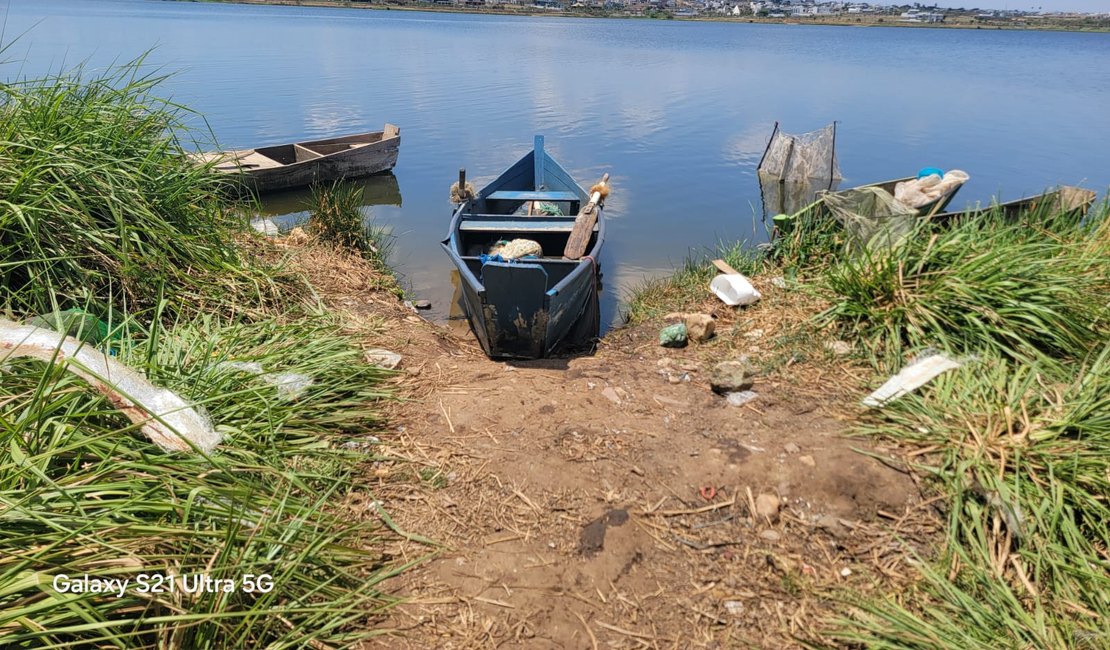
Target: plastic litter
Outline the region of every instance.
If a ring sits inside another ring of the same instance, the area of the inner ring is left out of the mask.
[[[254,362],[232,361],[224,361],[216,364],[216,368],[222,370],[238,371],[258,376],[265,383],[276,388],[279,397],[288,400],[298,399],[314,382],[311,377],[302,374],[285,372],[273,373],[266,373],[260,363]]]
[[[863,405],[869,407],[880,407],[924,385],[944,372],[961,367],[963,362],[951,358],[943,354],[935,353],[918,359],[909,365],[905,367],[862,401]]]
[[[167,451],[190,451],[195,448],[209,454],[223,439],[201,408],[189,403],[172,391],[155,386],[139,373],[114,360],[104,353],[70,336],[64,336],[53,330],[0,319],[0,362],[19,357],[30,357],[44,362],[63,366],[66,370],[82,378],[103,395],[157,445]]]
[[[711,281],[710,288],[712,292],[726,304],[730,306],[746,306],[759,301],[762,297],[759,291],[755,289],[747,278],[739,274],[723,274],[717,276]]]
[[[759,396],[756,392],[749,390],[731,392],[726,396],[727,401],[730,406],[739,407],[750,402]]]
[[[280,235],[280,230],[276,223],[271,218],[255,218],[250,221],[250,226],[256,231],[267,236],[275,236]]]
[[[395,369],[402,363],[402,356],[397,353],[383,349],[371,349],[364,352],[364,357],[367,362],[376,366],[387,369]]]
[[[932,202],[951,192],[969,180],[969,174],[960,170],[952,170],[942,175],[934,173],[919,177],[915,180],[896,184],[894,195],[897,200],[912,208],[919,208]],[[938,172],[941,170],[932,170]]]
[[[91,314],[80,309],[68,309],[35,316],[29,320],[28,324],[36,327],[54,330],[88,343],[98,344],[109,338],[110,332],[109,324]]]

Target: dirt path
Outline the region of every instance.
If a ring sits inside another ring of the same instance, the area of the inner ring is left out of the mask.
[[[402,574],[384,588],[410,601],[388,612],[379,628],[386,632],[372,648],[799,647],[799,639],[820,639],[822,618],[839,607],[830,599],[847,587],[861,591],[894,589],[901,580],[906,540],[925,553],[933,521],[912,478],[897,469],[901,452],[841,436],[847,424],[836,415],[861,397],[860,383],[845,365],[819,363],[803,372],[778,371],[756,380],[757,399],[737,408],[711,391],[705,375],[712,363],[738,354],[727,340],[676,350],[658,347],[656,324],[611,332],[594,356],[523,363],[491,362],[474,344],[349,283],[327,299],[361,319],[385,319],[379,341],[405,356],[399,386],[408,400],[394,408],[383,454],[406,460],[377,463],[368,477],[395,522],[406,531],[436,539],[447,547],[436,558]],[[764,308],[744,313],[750,349],[758,350],[759,324],[771,335],[783,310],[776,310],[774,289],[767,287]],[[427,553],[427,547],[416,544],[396,551],[413,558]]]

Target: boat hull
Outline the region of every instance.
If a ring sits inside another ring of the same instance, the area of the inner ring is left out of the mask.
[[[603,206],[597,206],[597,224],[591,234],[586,256],[574,260],[561,257],[581,207],[587,204],[590,196],[543,149],[541,137],[532,151],[455,210],[443,248],[459,272],[462,306],[475,337],[488,356],[495,359],[536,359],[592,349],[600,333],[600,274],[596,263],[604,238]],[[528,238],[544,251],[537,256],[509,261],[487,255],[492,242]],[[521,206],[559,206],[558,214],[522,214]]]
[[[396,126],[387,124],[383,131],[355,134],[320,140],[251,149],[201,154],[196,158],[203,162],[212,162],[215,170],[233,177],[244,187],[258,193],[264,193],[307,186],[316,183],[363,177],[393,170],[399,154],[400,134]]]

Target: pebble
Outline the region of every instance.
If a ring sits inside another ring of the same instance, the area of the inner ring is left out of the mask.
[[[770,494],[760,494],[755,501],[756,513],[773,521],[777,520],[779,511],[781,507],[781,501],[777,496]]]
[[[827,341],[824,348],[837,356],[844,356],[850,354],[852,351],[852,345],[842,340]]]
[[[815,525],[819,528],[824,530],[835,537],[841,537],[847,532],[846,527],[842,525],[837,517],[826,514],[817,519]]]
[[[754,339],[762,338],[766,332],[762,329],[753,329],[743,335],[745,338]]]
[[[426,310],[432,307],[431,301],[422,299],[413,301],[413,305],[416,309],[421,310]]]
[[[840,575],[843,577],[847,577],[851,575],[852,573],[851,569],[850,569],[846,567],[840,571]]]
[[[815,467],[816,463],[813,457],[809,455],[803,455],[805,456],[800,456],[798,460],[802,463],[810,467]]]
[[[792,442],[790,442],[783,446],[786,453],[793,454],[799,453],[801,449],[798,445]]]
[[[751,389],[754,384],[754,377],[757,373],[757,369],[744,357],[739,359],[721,362],[715,365],[709,373],[709,380],[713,390],[719,394],[726,394],[731,392],[744,391]]]
[[[737,616],[742,615],[744,607],[742,601],[728,600],[723,603],[725,608],[730,615]]]
[[[614,403],[619,405],[622,402],[617,392],[613,387],[609,386],[602,390],[602,395]]]
[[[787,283],[783,276],[776,276],[771,279],[771,284],[775,287],[781,289],[786,289]]]
[[[780,541],[781,537],[780,533],[774,530],[763,530],[759,535],[759,537],[769,542],[776,542]]]
[[[688,338],[698,343],[705,342],[714,336],[715,332],[715,321],[711,315],[699,313],[692,313],[686,315],[684,319]]]

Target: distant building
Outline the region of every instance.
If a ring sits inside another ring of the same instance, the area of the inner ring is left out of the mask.
[[[914,9],[902,13],[900,17],[900,22],[938,23],[944,22],[945,14],[933,12],[924,12]]]

